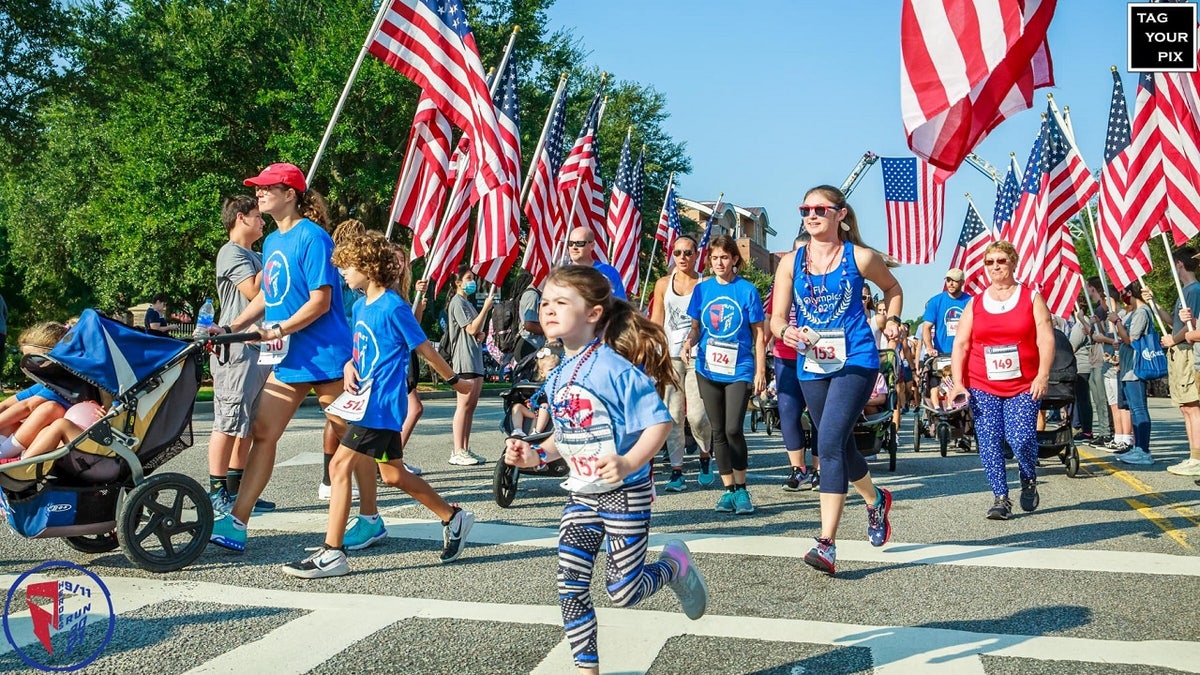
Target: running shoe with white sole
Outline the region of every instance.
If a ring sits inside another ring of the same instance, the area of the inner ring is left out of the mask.
[[[892,496],[889,490],[877,487],[877,500],[875,504],[867,506],[868,520],[868,532],[871,545],[878,547],[887,543],[891,535],[891,530],[889,518],[889,514],[892,503]]]
[[[831,576],[835,574],[836,547],[832,541],[827,539],[817,539],[817,545],[808,552],[803,558],[804,562],[810,566]]]
[[[673,561],[680,574],[667,584],[678,597],[685,615],[690,619],[696,620],[702,617],[706,610],[708,595],[706,584],[701,573],[692,560],[689,549],[682,540],[671,540],[665,544],[659,561]]]
[[[300,561],[286,564],[282,566],[282,571],[289,576],[307,579],[321,578],[346,575],[350,571],[346,555],[342,550],[332,548],[322,545],[311,555]]]
[[[353,520],[353,524],[346,530],[343,540],[343,546],[346,550],[355,551],[365,549],[388,537],[387,531],[381,516],[377,516],[372,524],[371,519],[359,514]]]
[[[244,552],[246,543],[246,526],[239,521],[231,514],[222,514],[214,519],[212,533],[210,537],[211,543],[236,552]]]
[[[448,463],[459,466],[472,466],[484,464],[486,459],[473,453],[468,449],[463,448],[454,450],[448,460]]]
[[[323,483],[319,485],[318,494],[318,499],[320,500],[327,501],[331,499],[332,493],[332,486]],[[359,498],[359,489],[356,487],[352,487],[352,501],[357,501]]]
[[[440,558],[441,562],[446,563],[451,562],[458,558],[461,553],[467,537],[474,523],[474,513],[463,509],[458,509],[443,529],[443,548]]]
[[[1176,475],[1187,476],[1200,476],[1200,460],[1189,458],[1175,465],[1169,466],[1166,471]]]

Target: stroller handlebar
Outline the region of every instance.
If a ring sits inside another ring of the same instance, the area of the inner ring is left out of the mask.
[[[219,345],[238,343],[261,340],[262,336],[257,332],[244,332],[242,333],[229,333],[199,337],[194,339],[195,342],[201,342]]]

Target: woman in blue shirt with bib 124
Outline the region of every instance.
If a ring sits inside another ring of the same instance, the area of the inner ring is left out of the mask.
[[[762,301],[756,286],[738,275],[738,268],[743,262],[735,241],[725,234],[712,239],[708,260],[715,276],[696,285],[687,314],[692,320],[692,329],[681,350],[681,357],[690,358],[692,346],[699,346],[695,367],[698,386],[711,427],[711,444],[726,491],[718,501],[715,511],[743,515],[753,513],[754,509],[746,485],[748,449],[743,429],[749,396],[761,393],[766,388],[766,359],[763,329],[764,314]]]

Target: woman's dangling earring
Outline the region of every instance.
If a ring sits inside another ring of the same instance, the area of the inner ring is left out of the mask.
[[[844,221],[843,220],[840,224],[840,229],[844,232],[849,232],[850,228],[849,224]]]

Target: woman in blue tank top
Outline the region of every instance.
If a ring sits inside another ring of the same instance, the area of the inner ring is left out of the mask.
[[[809,190],[800,211],[811,242],[781,259],[776,274],[771,325],[772,334],[797,350],[797,377],[817,431],[818,451],[821,461],[821,535],[804,562],[832,576],[835,564],[835,538],[849,483],[863,497],[867,504],[869,537],[872,545],[881,546],[890,538],[890,492],[875,487],[865,460],[858,451],[852,430],[873,389],[880,366],[875,342],[861,298],[865,280],[871,281],[882,291],[888,312],[884,333],[891,340],[897,335],[902,307],[902,290],[878,252],[861,243],[855,216],[840,189],[825,185]],[[797,324],[790,324],[787,317],[794,306]]]

